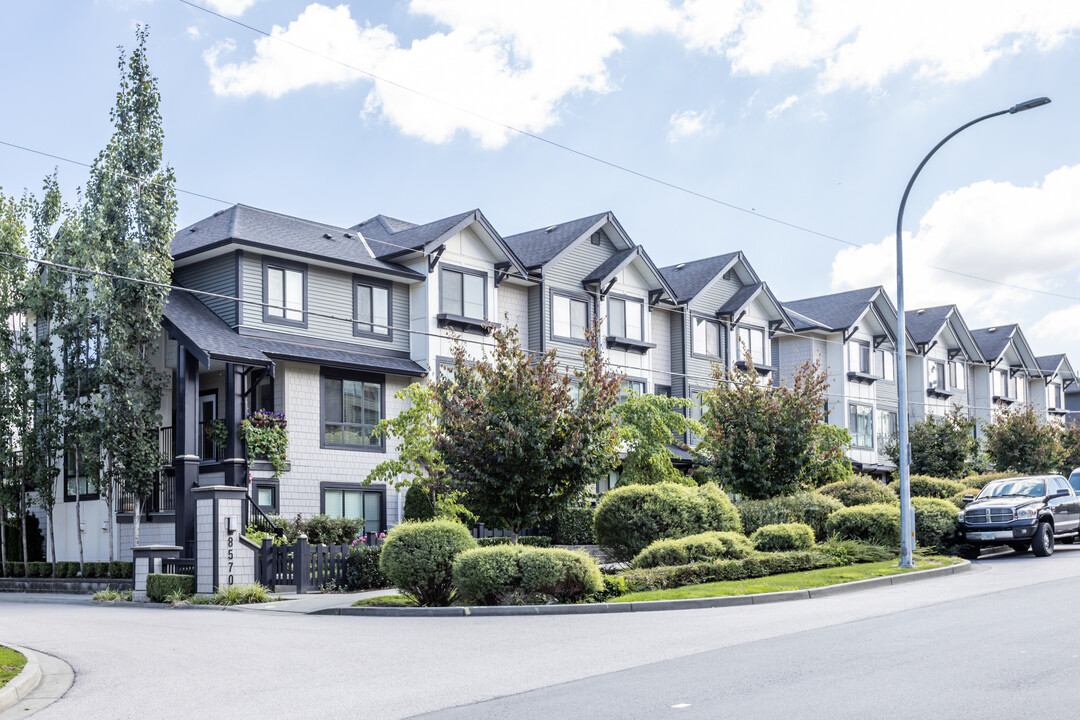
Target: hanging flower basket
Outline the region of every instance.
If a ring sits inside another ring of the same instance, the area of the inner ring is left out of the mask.
[[[257,459],[267,459],[275,468],[274,477],[279,477],[287,467],[287,451],[288,445],[287,422],[283,414],[264,410],[257,410],[246,417],[241,424],[241,432],[247,447],[249,463]]]

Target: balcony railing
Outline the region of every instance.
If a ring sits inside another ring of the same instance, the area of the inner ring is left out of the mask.
[[[225,456],[225,448],[209,441],[206,435],[206,423],[200,423],[197,438],[197,453],[201,460],[205,462],[222,461]],[[172,467],[176,455],[175,428],[170,426],[160,428],[159,435],[159,446],[164,467]]]
[[[172,478],[159,474],[158,478],[154,483],[150,496],[143,503],[143,514],[173,512],[175,508],[175,486]],[[120,495],[117,512],[121,514],[133,514],[135,505],[134,495],[129,493]]]

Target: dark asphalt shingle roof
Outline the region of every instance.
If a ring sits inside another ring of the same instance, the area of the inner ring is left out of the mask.
[[[1001,356],[1019,325],[1010,324],[972,330],[971,333],[983,356],[988,362],[992,362]]]
[[[305,338],[303,342],[293,342],[240,335],[233,330],[194,295],[180,290],[172,290],[168,298],[164,315],[166,322],[211,358],[263,366],[269,365],[273,358],[313,362],[376,372],[417,377],[424,375],[423,368],[410,359],[368,354],[359,347],[356,351],[310,344],[315,341]]]
[[[689,301],[700,292],[739,255],[737,251],[716,256],[660,268],[660,272],[676,295],[676,301],[680,303]]]
[[[876,286],[827,295],[781,303],[790,314],[791,310],[816,324],[809,327],[820,326],[830,330],[839,330],[851,327],[865,311],[869,303],[881,290],[880,286]],[[793,316],[794,321],[799,324],[798,320]]]
[[[1047,375],[1054,373],[1065,357],[1065,354],[1054,354],[1056,355],[1041,356],[1036,358],[1040,369]]]
[[[421,249],[428,243],[441,237],[477,211],[472,210],[443,218],[421,225],[416,225],[384,216],[376,216],[351,228],[362,233],[376,257],[383,258]]]
[[[544,265],[568,247],[609,213],[605,212],[595,215],[513,235],[504,238],[510,248],[527,269]]]
[[[635,246],[616,253],[611,256],[590,273],[583,281],[584,284],[593,284],[601,281],[620,265],[627,258],[639,253],[639,248]]]
[[[174,258],[192,254],[229,241],[236,241],[268,249],[343,262],[373,270],[419,279],[424,277],[399,265],[384,262],[374,257],[356,233],[343,228],[238,204],[178,231],[172,240],[171,251]]]
[[[931,342],[937,335],[947,320],[954,307],[953,305],[947,305],[905,312],[905,318],[906,330],[916,344],[923,344]]]
[[[756,283],[744,286],[728,299],[721,307],[718,312],[719,315],[733,315],[739,312],[750,300],[753,296],[763,285],[763,283]]]

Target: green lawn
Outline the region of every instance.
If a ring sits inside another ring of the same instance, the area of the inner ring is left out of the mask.
[[[385,595],[360,599],[353,603],[353,607],[411,607],[415,606],[412,600],[402,595]]]
[[[21,671],[26,662],[26,657],[12,649],[0,646],[0,688],[16,677]]]
[[[960,562],[957,558],[942,556],[930,556],[918,558],[914,569],[897,568],[895,560],[821,569],[803,572],[789,573],[742,581],[728,581],[686,586],[664,590],[631,593],[614,598],[609,602],[625,602],[731,596],[807,589],[902,573],[954,564]]]

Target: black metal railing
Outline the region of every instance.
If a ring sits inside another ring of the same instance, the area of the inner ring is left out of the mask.
[[[224,444],[218,444],[211,441],[208,436],[207,433],[209,423],[204,422],[200,422],[197,435],[198,443],[197,453],[202,461],[217,461],[219,462],[225,458],[225,449]]]
[[[243,506],[243,524],[245,528],[252,525],[260,532],[264,532],[277,537],[284,537],[284,530],[278,527],[250,496],[246,496],[246,501]]]
[[[159,445],[163,467],[172,467],[175,459],[175,439],[174,428],[171,426],[159,428]]]
[[[173,478],[160,473],[148,497],[143,499],[142,508],[144,516],[150,513],[166,513],[175,511],[175,484]],[[119,496],[117,512],[121,514],[134,514],[135,502],[135,496],[131,493],[124,493]]]
[[[174,574],[196,576],[196,560],[193,558],[162,558],[161,563],[161,572],[165,574]]]

